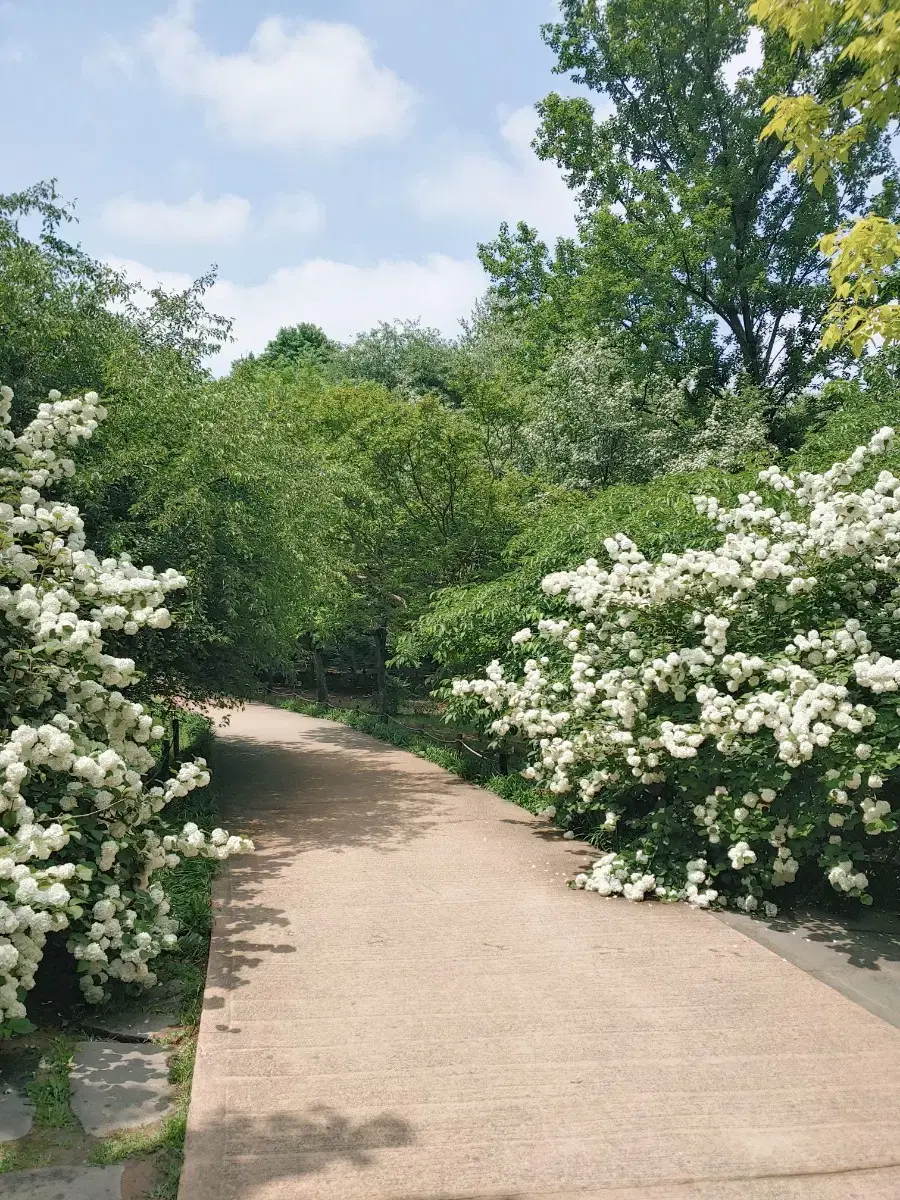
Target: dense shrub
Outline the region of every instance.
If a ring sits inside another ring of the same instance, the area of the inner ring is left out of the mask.
[[[0,648],[5,669],[0,700],[0,1035],[24,1015],[24,996],[32,986],[48,933],[67,930],[67,948],[76,961],[87,1000],[100,1001],[110,978],[147,985],[155,980],[150,961],[178,940],[167,894],[153,872],[177,865],[181,856],[224,858],[251,845],[218,829],[207,836],[193,822],[176,831],[162,819],[166,804],[210,780],[203,759],[183,763],[172,777],[153,780],[155,758],[149,747],[164,735],[151,714],[122,695],[139,677],[134,660],[106,652],[107,638],[120,643],[146,627],[164,630],[171,622],[165,598],[187,582],[179,573],[135,566],[127,555],[101,560],[85,546],[83,523],[77,507],[47,499],[43,492],[75,472],[72,460],[59,454],[91,435],[105,414],[94,393],[67,401],[54,392],[18,438],[9,429],[12,391],[0,389]]]
[[[408,663],[437,662],[445,675],[477,672],[517,624],[538,621],[542,610],[541,579],[562,564],[584,560],[611,534],[623,530],[650,555],[681,551],[690,546],[714,546],[716,531],[697,512],[690,499],[691,493],[711,491],[734,498],[756,478],[753,474],[712,470],[663,476],[644,484],[618,484],[589,497],[568,493],[556,494],[544,510],[508,543],[503,555],[506,572],[488,582],[443,588],[433,596],[429,608],[398,642],[398,660]]]
[[[733,904],[751,912],[795,877],[803,864],[817,864],[835,890],[871,902],[868,878],[859,868],[871,838],[895,833],[892,796],[898,763],[900,658],[896,656],[900,626],[900,479],[886,468],[877,474],[872,461],[893,450],[893,430],[886,428],[824,473],[792,476],[773,466],[759,473],[759,489],[742,494],[732,509],[701,495],[693,502],[718,535],[709,548],[660,553],[653,562],[624,534],[605,539],[606,566],[591,558],[577,569],[552,573],[543,580],[544,616],[513,636],[507,663],[492,662],[484,678],[453,683],[454,712],[469,719],[479,714],[494,738],[524,741],[530,757],[524,774],[556,800],[548,815],[601,843],[608,851],[577,884],[605,894],[683,899],[700,906]]]
[[[702,470],[713,464],[735,471],[754,459],[760,464],[772,458],[765,423],[761,416],[762,398],[746,387],[736,391],[725,389],[713,401],[692,395],[692,380],[678,386],[661,374],[642,381],[636,378],[631,360],[619,347],[600,341],[576,340],[560,352],[547,371],[534,403],[535,413],[521,432],[525,462],[538,468],[546,478],[567,488],[592,492],[617,483],[645,481],[667,473]]]

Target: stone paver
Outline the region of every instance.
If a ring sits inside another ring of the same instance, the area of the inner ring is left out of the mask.
[[[12,1141],[25,1136],[30,1132],[33,1122],[33,1109],[24,1096],[14,1089],[4,1089],[0,1084],[0,1143]]]
[[[92,1017],[82,1026],[89,1031],[114,1040],[136,1043],[152,1043],[178,1026],[178,1011],[173,1009],[166,1013],[150,1013],[142,1011],[124,1012]]]
[[[101,1138],[119,1130],[135,1128],[160,1120],[173,1110],[173,1090],[168,1081],[167,1049],[155,1046],[131,1046],[115,1041],[81,1042],[76,1051],[70,1076],[72,1109],[86,1132]]]
[[[193,1087],[180,1200],[789,1200],[899,1200],[900,1192],[900,1031],[712,916],[681,907],[608,900],[564,886],[593,857],[590,848],[552,834],[526,813],[416,758],[338,725],[256,705],[231,718],[215,754],[229,825],[256,838],[259,852],[228,864],[217,882],[217,915]]]
[[[0,1194],[6,1200],[121,1200],[124,1165],[102,1167],[59,1167],[8,1173],[0,1176]]]
[[[900,1027],[900,920],[888,914],[869,913],[855,919],[820,913],[781,914],[773,919],[752,917],[745,914],[728,912],[718,915],[721,919],[895,1026]]]

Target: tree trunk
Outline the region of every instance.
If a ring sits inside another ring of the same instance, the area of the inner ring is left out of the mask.
[[[380,717],[385,718],[389,715],[390,707],[388,692],[387,657],[387,629],[381,625],[373,634],[375,648],[378,713]]]
[[[176,763],[180,755],[180,724],[178,716],[172,718],[172,757]]]
[[[316,691],[316,702],[323,705],[329,705],[328,682],[323,657],[320,649],[314,643],[311,651],[315,675]]]

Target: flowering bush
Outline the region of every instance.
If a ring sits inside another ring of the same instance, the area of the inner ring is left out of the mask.
[[[84,526],[77,507],[44,498],[44,490],[75,472],[64,450],[91,436],[105,414],[95,393],[64,401],[55,391],[19,437],[9,429],[12,390],[1,388],[0,403],[0,646],[5,670],[0,697],[0,1032],[25,1013],[23,998],[32,986],[48,933],[65,930],[87,1000],[101,1001],[109,978],[149,985],[156,980],[149,963],[177,940],[164,888],[151,878],[156,870],[177,865],[182,855],[221,858],[252,848],[249,842],[217,829],[208,836],[191,823],[179,831],[167,828],[161,816],[167,803],[210,780],[203,759],[184,763],[173,777],[153,783],[147,777],[155,762],[148,746],[164,733],[140,704],[129,702],[122,692],[138,678],[134,661],[104,653],[104,630],[132,636],[143,626],[163,629],[171,623],[165,596],[187,584],[183,575],[134,565],[126,555],[101,560],[85,546]]]
[[[833,888],[870,904],[869,879],[859,867],[869,839],[896,831],[888,778],[900,762],[900,657],[895,657],[900,629],[900,479],[885,468],[875,477],[871,461],[893,450],[894,431],[886,427],[825,473],[791,476],[772,466],[759,474],[760,490],[740,496],[737,508],[723,508],[714,497],[695,496],[695,506],[723,536],[717,547],[646,559],[624,534],[606,539],[607,566],[592,558],[576,569],[550,574],[542,584],[546,597],[560,597],[553,613],[513,635],[510,666],[492,661],[483,679],[454,681],[452,707],[458,715],[480,714],[494,736],[526,742],[529,764],[522,774],[555,796],[543,815],[597,834],[609,849],[575,885],[636,900],[650,896],[775,913],[769,897],[794,880],[802,864],[818,864]],[[871,469],[871,485],[854,492],[853,480]]]

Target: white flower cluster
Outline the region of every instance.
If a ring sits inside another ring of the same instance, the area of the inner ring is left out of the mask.
[[[578,874],[574,880],[575,886],[605,896],[622,894],[627,900],[642,901],[646,893],[655,889],[656,881],[654,876],[643,872],[630,870],[624,859],[610,852],[594,863],[591,874]]]
[[[510,668],[495,659],[482,679],[453,681],[452,707],[470,717],[480,714],[493,738],[516,738],[529,749],[525,777],[553,795],[564,825],[615,834],[616,855],[604,857],[579,884],[608,896],[635,892],[757,911],[767,890],[794,882],[804,862],[815,861],[835,888],[871,903],[866,875],[852,867],[852,856],[866,852],[856,837],[896,831],[890,795],[876,794],[899,762],[900,726],[900,478],[888,469],[873,470],[874,459],[893,451],[894,431],[886,428],[825,473],[793,476],[773,467],[759,473],[761,492],[742,494],[732,509],[709,497],[695,497],[695,507],[722,535],[718,546],[646,558],[624,533],[605,539],[606,564],[595,559],[545,577],[542,590],[556,611],[513,636]],[[854,491],[851,486],[863,470],[870,471],[870,485]]]
[[[75,473],[74,463],[63,452],[91,435],[105,414],[94,393],[65,401],[54,391],[18,437],[9,428],[12,391],[0,387],[0,647],[5,673],[3,731],[0,735],[0,1035],[6,1020],[22,1017],[48,934],[67,931],[68,948],[77,961],[86,998],[102,1000],[108,979],[151,984],[156,977],[148,964],[177,940],[164,887],[150,879],[155,869],[176,866],[182,856],[224,857],[252,848],[249,842],[216,829],[209,837],[190,823],[181,832],[167,829],[158,816],[169,802],[210,781],[203,759],[183,764],[173,777],[152,783],[144,779],[156,761],[149,748],[164,732],[142,705],[127,700],[122,691],[139,678],[134,661],[104,652],[105,631],[134,635],[141,627],[166,628],[171,622],[165,597],[188,582],[176,572],[137,568],[126,555],[102,560],[85,547],[84,524],[76,507],[44,498],[45,488]]]

